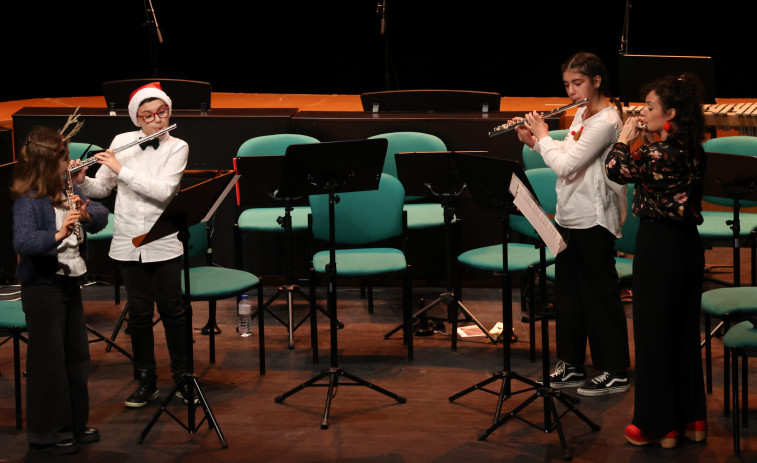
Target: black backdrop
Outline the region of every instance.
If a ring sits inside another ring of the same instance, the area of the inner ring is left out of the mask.
[[[240,5],[235,2],[190,2],[174,0],[152,0],[165,42],[158,46],[157,67],[159,76],[212,82],[214,92],[354,94],[386,89],[384,49],[376,0],[334,0],[326,2],[250,1]],[[437,88],[494,91],[506,96],[562,96],[559,64],[573,52],[583,50],[593,51],[605,60],[615,82],[626,0],[584,0],[580,2],[490,0],[461,2],[418,0],[386,0],[388,48],[393,61],[391,89]],[[71,2],[6,2],[0,13],[3,64],[0,101],[34,98],[100,95],[102,81],[153,76],[146,30],[143,0],[86,1]],[[717,67],[717,97],[757,97],[754,87],[755,40],[752,34],[757,1],[723,2],[718,9],[677,1],[639,0],[632,2],[628,52],[635,54],[653,54],[713,56]]]

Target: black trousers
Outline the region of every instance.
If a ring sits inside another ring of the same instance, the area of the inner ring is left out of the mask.
[[[72,438],[83,430],[89,418],[88,380],[90,365],[90,356],[79,283],[79,278],[58,276],[54,284],[21,285],[22,306],[26,317],[28,341],[26,363],[26,375],[28,440],[30,444],[49,444]]]
[[[706,408],[700,342],[700,316],[704,255],[696,225],[641,219],[633,265],[633,319],[636,373],[633,424],[646,432],[667,432],[681,428],[691,422],[706,419]]]
[[[614,259],[615,236],[602,226],[597,226],[587,229],[567,229],[560,227],[560,231],[567,239],[567,248],[556,257],[556,336],[557,358],[572,364],[584,364],[586,359],[586,344],[588,339],[593,365],[600,370],[623,371],[630,365],[626,319],[620,296],[618,277]]]
[[[187,353],[188,346],[185,311],[182,301],[181,282],[181,257],[166,261],[145,263],[134,261],[119,263],[127,295],[129,307],[129,325],[133,356],[134,369],[156,371],[154,348],[153,320],[155,306],[160,315],[165,333],[166,343],[170,357],[170,368],[175,375],[191,371]]]

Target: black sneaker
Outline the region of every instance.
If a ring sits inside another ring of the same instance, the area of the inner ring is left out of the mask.
[[[151,401],[159,397],[159,391],[156,386],[151,387],[142,383],[139,383],[134,393],[133,393],[125,400],[125,406],[129,408],[140,408],[146,405]]]
[[[617,393],[627,392],[630,388],[630,383],[626,375],[617,375],[606,371],[587,382],[577,389],[577,394],[585,396],[598,396]]]
[[[582,385],[587,379],[583,365],[574,365],[559,361],[556,365],[555,370],[550,375],[550,386],[554,388],[559,388],[576,387]]]

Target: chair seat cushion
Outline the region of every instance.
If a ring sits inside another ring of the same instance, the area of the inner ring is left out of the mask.
[[[402,209],[407,212],[407,225],[408,229],[420,229],[440,226],[444,225],[444,210],[439,203],[418,203],[416,204],[405,204]]]
[[[706,291],[702,295],[701,306],[702,310],[712,316],[719,317],[753,312],[757,313],[757,287],[728,287],[726,288],[718,288]]]
[[[277,221],[278,217],[284,217],[285,211],[283,207],[274,207],[272,208],[258,208],[248,209],[242,212],[238,219],[238,224],[240,231],[247,232],[257,231],[270,232],[284,232],[283,228]],[[308,215],[310,212],[310,206],[303,206],[299,207],[294,207],[291,213],[292,223],[292,231],[307,230],[308,226]]]
[[[458,262],[469,267],[484,271],[498,272],[503,271],[503,253],[502,244],[478,248],[467,251],[458,256]],[[508,243],[508,271],[513,272],[526,271],[529,267],[540,264],[540,250],[533,245],[521,243]],[[546,248],[546,263],[548,264],[554,261],[554,255]]]
[[[87,233],[87,239],[91,241],[109,240],[113,238],[114,222],[114,214],[109,212],[107,225],[103,229],[96,233]]]
[[[238,295],[255,286],[260,282],[259,278],[251,273],[239,270],[227,268],[208,266],[190,268],[189,272],[190,276],[190,282],[191,300],[223,299]],[[184,282],[184,276],[182,270],[182,291],[185,291]]]
[[[744,321],[732,326],[726,333],[723,338],[723,343],[726,348],[757,348],[757,331],[750,321]]]
[[[733,238],[733,231],[726,221],[733,220],[733,212],[725,211],[702,211],[704,222],[697,227],[702,240],[721,239]],[[757,214],[753,213],[739,213],[740,229],[740,236],[743,238],[748,236],[753,230],[757,229]]]
[[[616,265],[615,265],[618,276],[621,282],[627,281],[632,279],[633,273],[633,259],[621,257],[616,257],[615,260]],[[546,273],[547,279],[551,280],[555,279],[555,264],[548,266]]]
[[[16,327],[22,329],[26,329],[26,322],[25,315],[23,311],[21,301],[0,301],[0,329],[10,329]]]
[[[360,249],[353,249],[337,250],[335,255],[336,261],[337,275],[351,277],[363,277],[400,271],[404,271],[407,266],[406,260],[402,251],[392,248],[364,248]],[[314,255],[313,260],[314,270],[318,273],[325,273],[326,266],[330,260],[329,251],[321,251]]]

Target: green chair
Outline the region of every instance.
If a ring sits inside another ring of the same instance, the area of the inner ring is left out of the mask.
[[[398,178],[395,155],[404,152],[431,152],[448,151],[445,143],[435,135],[419,132],[391,132],[372,136],[368,139],[385,138],[388,142],[384,164],[382,172]],[[406,196],[403,209],[407,212],[407,225],[409,230],[422,229],[444,225],[443,209],[439,203],[428,203],[428,198],[420,196]]]
[[[69,142],[69,157],[74,160],[78,160],[79,159],[83,160],[87,158],[90,152],[94,151],[98,151],[104,149],[97,145],[81,142]]]
[[[201,222],[190,227],[189,248],[188,253],[190,261],[189,275],[191,295],[189,301],[207,301],[209,305],[209,324],[216,325],[216,301],[234,297],[238,299],[245,293],[253,288],[257,289],[258,308],[263,307],[263,291],[262,284],[259,278],[251,273],[240,270],[221,267],[213,263],[212,256],[212,248],[206,223]],[[259,330],[259,339],[260,375],[265,374],[265,351],[263,318],[262,311],[258,310]],[[210,363],[215,363],[215,331],[210,329],[209,338]],[[204,259],[203,265],[191,265],[199,259]],[[184,291],[184,278],[182,269],[182,291]]]
[[[523,216],[515,215],[509,215],[509,227],[524,236],[523,241],[531,241],[531,244],[520,242],[507,242],[507,260],[508,264],[507,273],[524,275],[532,283],[542,262],[541,248],[538,244],[539,237],[535,230]],[[466,251],[459,255],[457,259],[460,270],[471,269],[495,274],[499,276],[505,293],[503,273],[504,267],[503,244],[496,244]],[[527,177],[532,186],[543,211],[548,214],[554,214],[556,207],[556,197],[555,186],[557,178],[556,174],[549,168],[536,168],[525,172]],[[536,360],[535,345],[534,308],[536,303],[532,284],[529,289],[529,294],[522,293],[522,303],[527,303],[529,308],[530,321],[530,357],[532,362]],[[545,266],[554,262],[554,256],[548,249],[544,248]],[[462,299],[462,272],[458,272],[458,287],[455,293]],[[453,351],[456,347],[456,333],[453,328]],[[503,304],[510,302],[503,300]]]
[[[703,211],[703,222],[698,228],[701,239],[707,248],[718,247],[733,247],[735,256],[743,244],[749,243],[751,247],[751,286],[757,286],[757,275],[755,251],[757,224],[757,214],[737,211],[739,220],[739,233],[738,240],[734,235],[732,225],[734,217],[733,209],[735,204],[733,199],[728,197],[724,194],[719,196],[704,196],[702,200],[716,205],[728,207],[731,211]],[[757,156],[757,137],[747,136],[730,136],[707,140],[703,143],[704,151],[738,155]],[[734,258],[734,286],[740,286],[740,259]],[[757,206],[757,202],[751,201],[739,201],[739,208]],[[712,164],[708,162],[708,169],[712,168]]]
[[[296,284],[291,257],[292,234],[303,234],[307,232],[310,207],[304,204],[300,205],[281,203],[280,207],[255,207],[254,205],[260,198],[250,197],[245,180],[245,173],[242,162],[234,159],[235,171],[242,176],[237,184],[237,211],[238,217],[234,232],[236,255],[236,268],[243,269],[243,252],[242,233],[266,233],[284,236],[286,251],[285,261],[286,273],[286,284],[278,288],[277,293],[271,297],[261,307],[268,312],[280,323],[289,329],[289,349],[294,347],[293,333],[302,322],[295,325],[292,318],[292,295],[299,294],[307,300]],[[237,158],[264,156],[284,156],[288,147],[294,144],[318,143],[318,139],[305,135],[284,133],[254,137],[244,142],[237,151]],[[284,320],[270,310],[269,305],[282,295],[287,295],[288,320]]]
[[[9,340],[12,340],[13,346],[14,382],[15,399],[16,421],[16,429],[22,429],[21,377],[20,354],[20,341],[27,341],[23,334],[27,331],[25,315],[23,311],[21,300],[17,301],[0,301],[0,337],[5,337],[6,339],[0,342],[0,346]]]
[[[733,386],[733,407],[732,428],[734,451],[735,455],[740,455],[740,440],[741,426],[748,428],[748,357],[757,355],[757,332],[752,321],[743,321],[731,327],[723,337],[724,346],[731,351],[732,359],[730,372]],[[738,375],[739,371],[738,358],[742,356],[742,389],[741,420],[740,417]],[[757,291],[747,295],[753,302],[757,297]],[[748,289],[757,290],[753,287]]]
[[[705,375],[707,392],[712,393],[712,362],[711,345],[712,335],[709,329],[711,317],[719,318],[724,329],[728,332],[731,324],[740,322],[757,313],[757,287],[749,286],[747,287],[728,287],[718,288],[706,291],[702,294],[701,307],[705,320],[704,324],[705,338],[703,342],[705,350]],[[728,416],[730,408],[729,400],[730,386],[729,357],[728,346],[724,343],[724,414]]]
[[[538,153],[530,148],[526,145],[524,145],[522,151],[522,157],[523,165],[525,170],[531,170],[531,169],[547,167],[543,160],[542,156]],[[568,135],[569,129],[559,129],[555,130],[552,130],[548,132],[551,138],[555,140],[562,141]]]
[[[334,207],[335,244],[339,247],[335,251],[336,277],[364,280],[368,278],[399,276],[403,282],[403,300],[402,304],[404,331],[408,359],[413,359],[413,352],[410,311],[411,285],[410,265],[406,261],[404,250],[406,227],[406,215],[403,211],[404,189],[399,180],[388,174],[381,174],[378,190],[350,192],[339,194],[339,201]],[[309,196],[309,200],[312,213],[311,225],[312,235],[317,242],[329,242],[330,235],[329,220],[329,196],[325,194]],[[330,261],[330,249],[314,253],[311,280],[311,296],[315,295],[316,276],[327,276],[327,265]],[[311,297],[311,337],[314,359],[317,362],[317,332],[315,312],[315,298]],[[399,247],[386,247],[396,240],[402,241]]]

